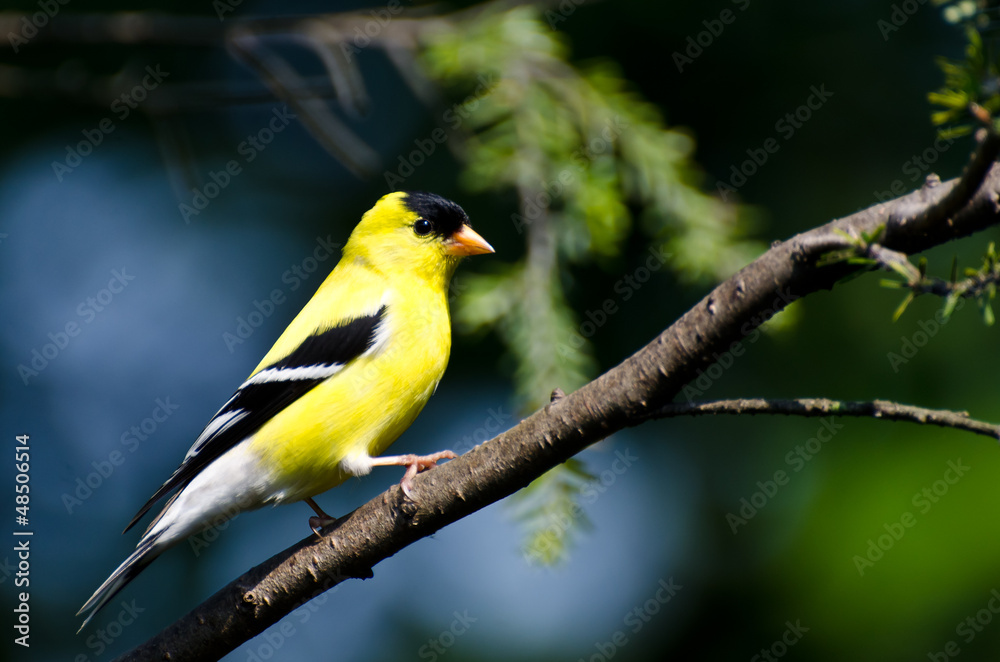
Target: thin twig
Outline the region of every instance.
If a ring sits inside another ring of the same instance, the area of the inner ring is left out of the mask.
[[[265,46],[259,36],[248,30],[235,30],[228,34],[227,43],[231,53],[255,72],[276,97],[292,108],[302,123],[325,149],[360,178],[367,177],[378,169],[379,155],[334,115],[325,101],[305,92],[305,83],[299,74],[287,61]]]
[[[672,418],[681,416],[774,414],[808,417],[836,416],[865,417],[896,421],[903,421],[949,428],[980,434],[1000,440],[1000,425],[993,424],[970,418],[968,412],[930,409],[884,400],[860,401],[845,401],[822,398],[773,399],[751,398],[683,403],[672,403],[650,413],[648,419]]]

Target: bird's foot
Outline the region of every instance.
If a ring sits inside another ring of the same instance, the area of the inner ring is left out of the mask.
[[[444,459],[454,459],[458,456],[449,450],[421,456],[411,454],[396,456],[388,456],[372,458],[372,466],[406,466],[407,470],[399,484],[407,497],[411,498],[412,481],[416,474],[433,467],[440,461]]]
[[[306,498],[305,501],[314,511],[317,515],[309,518],[308,523],[310,527],[317,536],[321,538],[321,529],[324,527],[337,521],[338,518],[327,515],[318,504],[311,498]]]

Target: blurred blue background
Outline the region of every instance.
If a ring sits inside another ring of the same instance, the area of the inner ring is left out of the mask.
[[[371,581],[347,581],[228,656],[228,660],[306,659],[543,660],[662,659],[665,655],[750,660],[761,651],[801,659],[939,660],[951,641],[964,660],[995,659],[1000,632],[991,591],[1000,590],[998,447],[983,437],[910,425],[847,419],[806,463],[788,457],[825,428],[821,421],[758,417],[662,421],[617,434],[580,457],[597,479],[584,506],[594,527],[580,534],[565,563],[551,568],[528,564],[521,547],[523,533],[511,509],[497,503],[378,565]],[[31,651],[5,643],[7,659],[106,660],[144,641],[240,574],[307,535],[308,508],[296,505],[241,515],[205,547],[180,546],[157,561],[79,636],[75,611],[139,539],[119,531],[181,459],[201,428],[252,368],[334,265],[337,255],[312,263],[324,242],[343,242],[362,213],[387,189],[381,177],[359,182],[293,121],[188,224],[178,206],[191,201],[146,116],[130,115],[60,181],[52,166],[109,112],[27,96],[2,99],[5,139],[0,149],[0,389],[0,418],[8,449],[18,433],[31,435]],[[574,58],[614,58],[643,95],[695,136],[709,189],[772,134],[775,120],[805,101],[811,86],[825,84],[834,96],[738,193],[760,211],[759,239],[777,240],[872,204],[898,180],[910,191],[926,172],[911,161],[935,144],[924,96],[941,82],[932,58],[960,53],[962,37],[925,4],[887,38],[878,23],[891,17],[892,3],[754,3],[681,73],[671,56],[730,4],[620,2],[588,4],[557,25],[574,44]],[[704,396],[889,398],[998,420],[996,334],[968,307],[940,328],[909,362],[893,365],[887,356],[925,332],[940,302],[918,300],[896,324],[890,318],[900,296],[869,276],[793,304],[795,324],[760,336]],[[504,429],[517,423],[510,373],[495,337],[458,337],[442,388],[393,451],[466,450],[498,422]],[[660,272],[593,338],[603,371],[638,349],[707,292]],[[388,165],[435,125],[385,61],[374,55],[362,63],[372,111],[353,126]],[[511,200],[461,190],[453,157],[441,149],[414,173],[406,187],[436,191],[461,203],[506,264],[525,250],[509,222]],[[239,155],[238,146],[284,107],[276,101],[209,110],[186,118],[198,170],[206,180]],[[248,78],[221,50],[190,49],[168,66],[177,78]],[[317,499],[329,513],[346,513],[400,479],[397,471],[383,469]],[[571,303],[578,312],[598,308],[619,278],[642,263],[646,248],[636,242],[616,273],[591,272]],[[36,44],[4,61],[42,67],[82,56],[69,47]],[[973,266],[993,231],[928,255],[944,275],[953,255]],[[946,178],[957,174],[970,145],[934,152],[933,170]],[[0,556],[5,613],[12,607],[15,558],[9,544]],[[225,342],[243,320],[268,310],[243,344]],[[288,4],[244,2],[239,14],[289,12]],[[357,4],[297,3],[295,12],[356,9]],[[733,532],[743,499],[764,505]],[[73,4],[73,12],[123,9],[112,3]],[[207,4],[178,3],[170,11],[212,14]],[[160,47],[132,54],[142,64],[164,56]],[[113,62],[116,48],[95,46],[90,56]],[[13,468],[7,463],[3,491],[13,501]],[[906,512],[916,524],[889,541]],[[970,467],[951,484],[948,463]],[[620,473],[619,453],[638,459]],[[263,305],[276,289],[283,304]],[[768,486],[782,470],[788,483]]]

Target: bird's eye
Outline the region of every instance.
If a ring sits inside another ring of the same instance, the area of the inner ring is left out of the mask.
[[[435,228],[433,222],[420,218],[414,224],[414,231],[419,236],[425,236],[433,232]]]

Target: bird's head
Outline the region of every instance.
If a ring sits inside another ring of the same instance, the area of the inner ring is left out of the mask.
[[[383,197],[364,216],[351,235],[344,249],[344,258],[364,260],[376,269],[404,271],[429,280],[447,282],[461,257],[494,252],[493,248],[471,228],[467,215],[459,205],[435,194],[420,192],[394,192]]]

